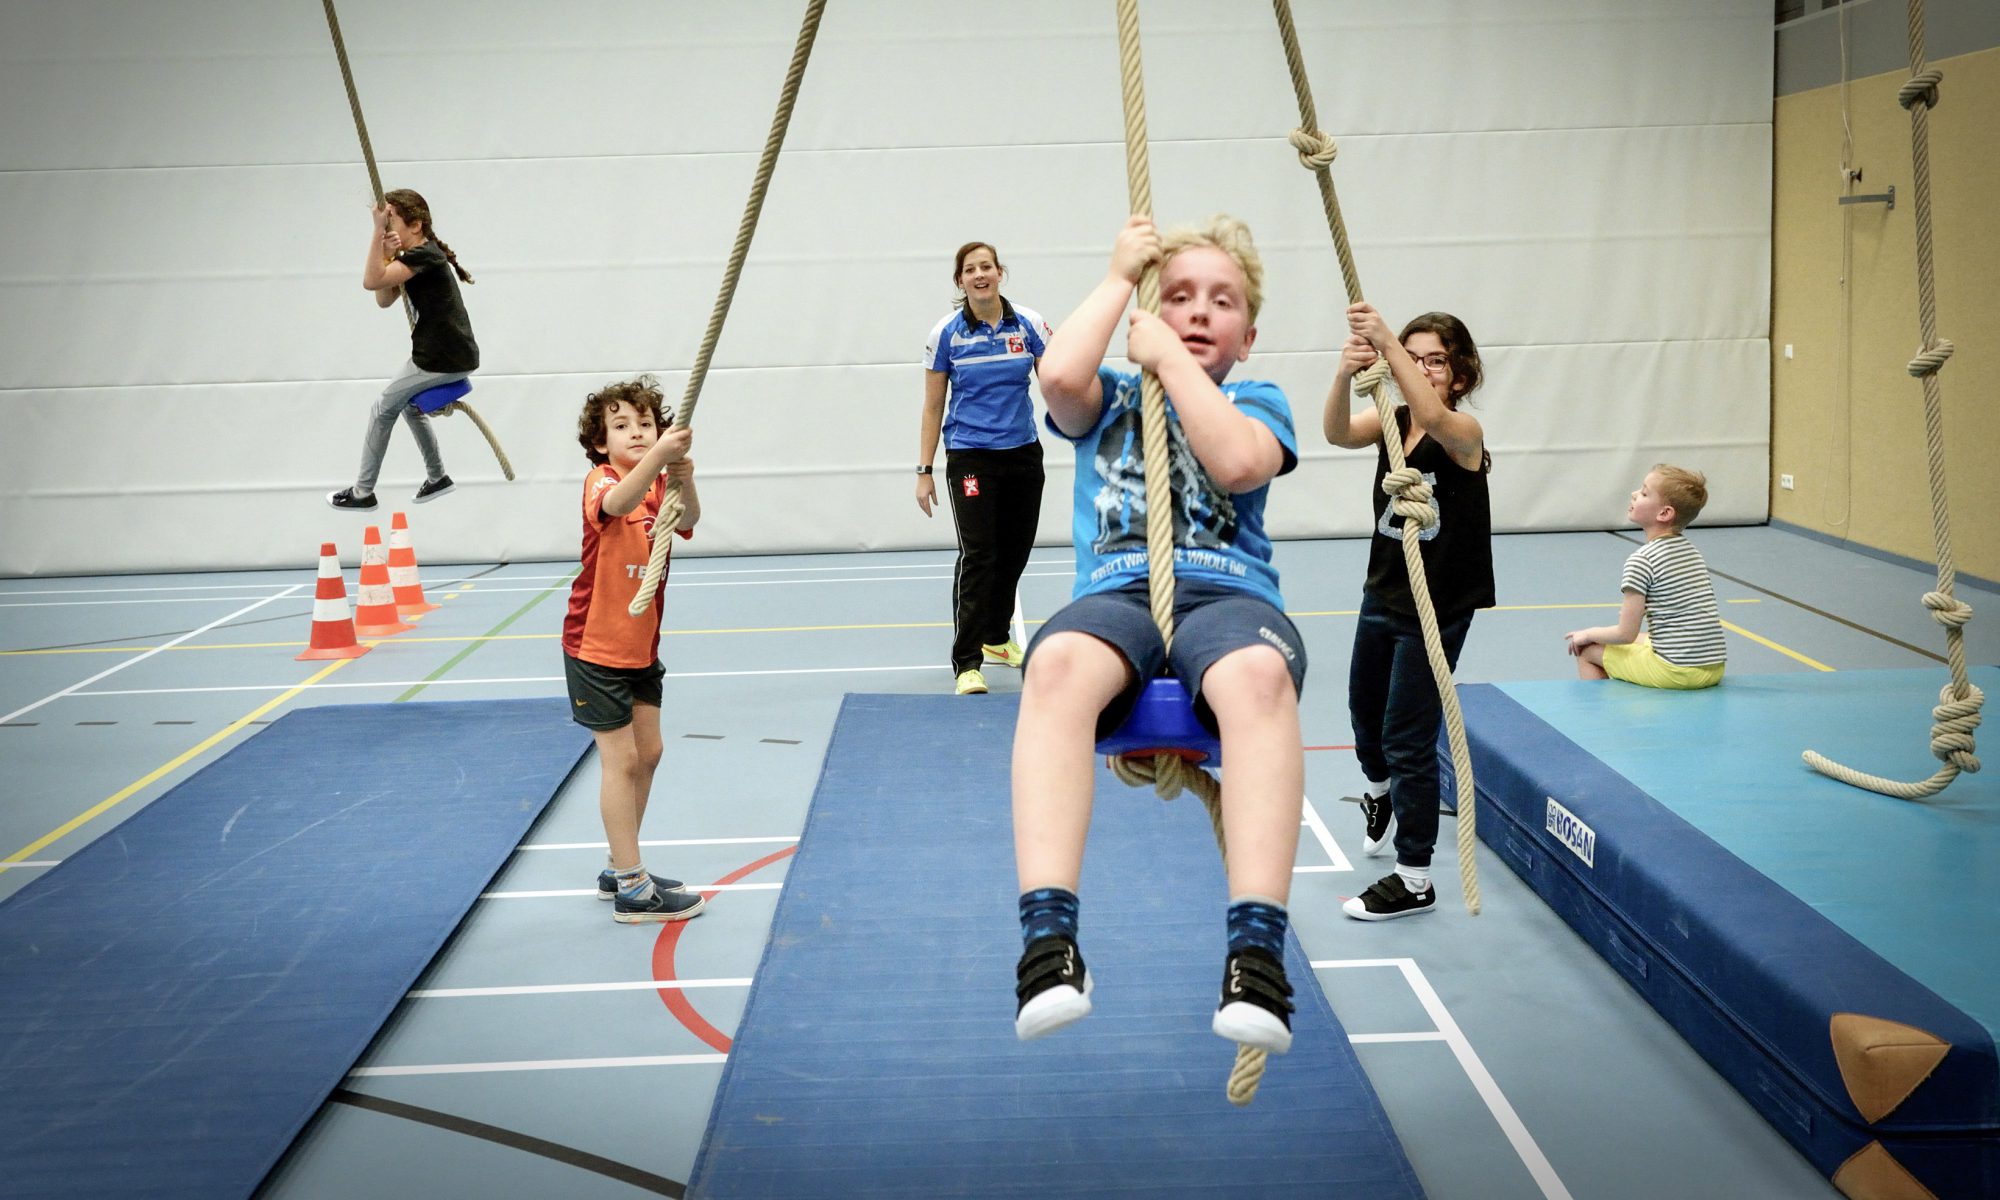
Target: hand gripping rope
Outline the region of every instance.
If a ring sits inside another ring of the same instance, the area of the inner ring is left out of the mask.
[[[785,135],[821,19],[825,0],[809,0],[783,87],[708,325],[686,384],[675,423],[690,424],[716,346],[724,326]],[[652,550],[640,586],[627,611],[634,617],[642,615],[653,602],[665,570],[674,531],[684,510],[678,483],[670,481],[653,527]]]
[[[1940,690],[1940,703],[1932,710],[1931,753],[1943,763],[1931,777],[1919,782],[1902,782],[1859,772],[1807,749],[1802,756],[1807,765],[1831,778],[1899,799],[1919,799],[1938,794],[1962,772],[1978,772],[1974,731],[1980,723],[1984,693],[1967,678],[1962,627],[1972,618],[1971,606],[1954,598],[1955,565],[1951,543],[1945,469],[1941,387],[1936,374],[1955,351],[1954,343],[1937,335],[1927,113],[1937,102],[1943,72],[1925,65],[1923,0],[1909,0],[1907,11],[1911,77],[1899,91],[1898,101],[1911,117],[1920,332],[1924,347],[1906,368],[1922,385],[1933,534],[1937,558],[1937,588],[1921,599],[1933,618],[1945,627],[1951,681]]]
[[[379,207],[384,201],[384,194],[339,25],[333,0],[323,0],[324,9],[370,181],[375,203]],[[507,456],[492,430],[471,405],[461,399],[437,409],[440,415],[450,416],[454,411],[461,411],[469,417],[485,438],[494,453],[506,479],[511,482],[517,477]],[[408,296],[404,294],[402,298],[406,320],[413,329],[414,317]]]

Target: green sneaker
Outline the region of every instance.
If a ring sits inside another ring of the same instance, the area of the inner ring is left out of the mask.
[[[985,661],[1015,668],[1023,667],[1025,659],[1025,651],[1018,641],[1010,638],[1006,643],[998,645],[982,645]]]
[[[975,668],[961,672],[956,679],[955,690],[957,695],[987,694],[988,688],[982,672]]]

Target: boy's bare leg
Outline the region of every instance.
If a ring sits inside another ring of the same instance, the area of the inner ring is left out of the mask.
[[[635,703],[633,721],[629,728],[633,735],[636,758],[632,770],[634,793],[634,849],[637,853],[637,832],[642,829],[650,797],[650,790],[654,775],[663,755],[663,746],[660,728],[660,707]]]
[[[1303,757],[1296,692],[1281,654],[1261,644],[1233,651],[1212,665],[1201,680],[1201,693],[1218,720],[1225,766],[1222,803],[1230,896],[1262,895],[1286,905],[1295,864],[1303,801]]]
[[[1067,631],[1050,635],[1035,651],[1025,674],[1012,758],[1012,803],[1018,878],[1021,892],[1048,887],[1076,890],[1093,803],[1095,727],[1100,712],[1127,684],[1131,670],[1120,653],[1101,640],[1082,633]]]
[[[1576,656],[1578,676],[1580,680],[1606,680],[1610,677],[1603,667],[1604,648],[1603,644],[1593,643],[1583,648]]]
[[[601,766],[600,808],[614,867],[623,869],[637,866],[641,861],[638,843],[639,811],[643,793],[637,790],[640,757],[638,740],[632,723],[618,729],[593,732]]]

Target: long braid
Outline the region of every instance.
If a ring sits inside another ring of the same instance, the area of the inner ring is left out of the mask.
[[[474,279],[470,274],[460,263],[456,255],[446,243],[436,235],[434,228],[429,228],[427,223],[427,231],[431,239],[445,255],[450,265],[462,282],[468,284],[476,283]]]
[[[394,207],[404,221],[414,224],[421,223],[426,238],[437,245],[460,280],[468,285],[474,283],[474,279],[459,261],[456,255],[437,234],[433,217],[426,200],[418,193],[409,189],[395,189],[384,194],[384,201]]]

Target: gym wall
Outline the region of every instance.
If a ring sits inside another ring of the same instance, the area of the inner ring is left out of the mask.
[[[1848,6],[1847,162],[1863,172],[1857,183],[1842,186],[1843,104],[1837,10],[1780,28],[1775,131],[1772,516],[1811,531],[1926,562],[1935,561],[1921,383],[1905,370],[1920,345],[1910,116],[1895,99],[1909,75],[1905,3],[1878,0]],[[1945,76],[1929,125],[1938,332],[1958,347],[1940,375],[1954,557],[1958,569],[1988,580],[2000,579],[2000,476],[1991,465],[2000,437],[1993,379],[2000,370],[2000,231],[1992,218],[2000,181],[1994,129],[2000,117],[2000,7],[1987,0],[1927,0],[1926,56]],[[1838,204],[1841,195],[1881,195],[1895,188],[1895,204]],[[1777,486],[1783,474],[1792,475],[1792,491]]]
[[[367,406],[409,353],[403,318],[359,287],[370,193],[331,44],[318,4],[65,2],[0,7],[0,221],[0,575],[311,566],[329,537],[354,561],[362,520],[326,509],[322,494],[352,480]],[[1495,524],[1506,531],[1613,527],[1644,468],[1665,458],[1709,472],[1712,523],[1763,521],[1769,470],[1772,14],[1764,0],[1525,0],[1490,6],[1443,0],[1295,4],[1322,127],[1341,141],[1334,171],[1367,293],[1395,324],[1433,307],[1460,314],[1483,346],[1489,382],[1476,399],[1493,450]],[[1128,204],[1112,4],[1019,0],[970,25],[963,4],[838,0],[829,5],[788,140],[695,422],[705,521],[685,554],[949,547],[949,518],[925,520],[912,501],[924,334],[951,303],[951,251],[971,237],[996,242],[1011,272],[1006,294],[1059,323],[1097,279]],[[438,424],[458,493],[420,511],[424,561],[561,560],[575,555],[583,458],[573,427],[582,396],[603,382],[651,370],[677,399],[711,309],[804,4],[341,0],[342,25],[385,186],[419,189],[478,284],[464,290],[485,359],[471,399],[500,436],[521,478],[510,485],[463,417]],[[1248,220],[1267,260],[1268,295],[1248,375],[1276,380],[1291,396],[1304,460],[1271,499],[1276,537],[1357,536],[1369,528],[1372,452],[1333,451],[1318,433],[1346,303],[1315,185],[1284,140],[1299,118],[1269,7],[1149,0],[1142,7],[1155,208],[1163,225],[1225,209]],[[1051,436],[1043,542],[1067,541],[1071,455]],[[399,427],[382,477],[383,521],[422,477],[415,446]]]

